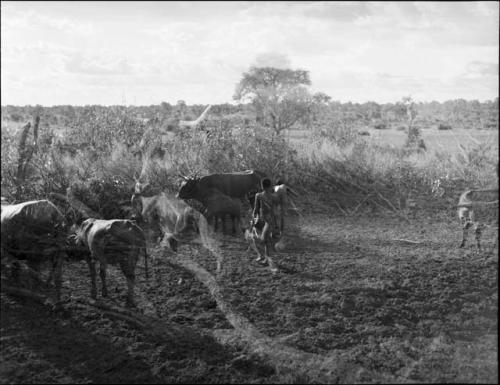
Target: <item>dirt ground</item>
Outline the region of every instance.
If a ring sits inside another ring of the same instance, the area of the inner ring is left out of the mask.
[[[459,250],[461,230],[453,213],[418,217],[408,223],[397,217],[365,214],[348,218],[326,211],[291,217],[288,235],[289,243],[286,250],[273,256],[280,269],[276,275],[254,262],[255,254],[247,250],[243,240],[223,235],[224,272],[219,282],[227,301],[262,332],[300,350],[322,354],[334,350],[343,352],[353,363],[367,370],[356,373],[356,382],[415,382],[498,383],[498,246],[495,242],[499,229],[487,228],[484,233],[483,251],[476,251],[470,236],[470,246]],[[271,364],[254,357],[242,356],[243,350],[222,346],[208,336],[190,341],[172,336],[170,341],[157,341],[122,321],[107,318],[91,308],[76,308],[66,315],[54,314],[40,305],[1,294],[1,342],[0,383],[224,383],[252,383],[299,382],[305,379],[275,372]],[[147,308],[162,320],[199,329],[232,329],[205,288],[187,272],[168,263],[164,255],[156,250],[151,261],[152,276],[146,284],[141,260],[138,270],[138,287],[139,309]],[[72,301],[89,295],[90,287],[87,267],[84,261],[72,261],[64,267],[64,296]],[[126,285],[117,268],[109,267],[108,283],[112,300],[119,304],[125,303]],[[214,259],[200,250],[192,255],[207,270],[214,271]],[[180,251],[188,255],[197,249],[191,246],[181,246]]]

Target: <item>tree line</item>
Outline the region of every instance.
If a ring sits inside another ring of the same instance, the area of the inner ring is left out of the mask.
[[[301,69],[294,70],[269,67],[250,67],[249,71],[243,73],[240,81],[236,84],[233,99],[234,103],[213,104],[206,125],[223,127],[247,125],[255,122],[277,134],[286,129],[309,129],[332,125],[343,125],[350,128],[397,128],[408,121],[408,100],[412,106],[415,127],[426,128],[440,127],[455,128],[498,129],[498,97],[493,100],[485,101],[459,99],[440,102],[419,102],[407,97],[393,103],[377,103],[372,101],[360,103],[334,101],[329,95],[322,92],[311,93],[309,89],[311,82],[309,72]],[[199,116],[206,106],[197,104],[189,105],[183,100],[178,100],[174,105],[164,101],[158,105],[140,106],[79,106],[63,105],[50,107],[34,106],[1,106],[2,118],[19,122],[41,115],[45,125],[67,125],[96,113],[123,115],[146,122],[156,122],[160,124],[170,119],[192,120]]]

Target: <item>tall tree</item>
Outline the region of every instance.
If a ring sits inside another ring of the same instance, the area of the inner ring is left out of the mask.
[[[243,77],[237,85],[233,99],[242,102],[250,100],[255,108],[256,116],[258,122],[264,125],[269,126],[277,133],[290,127],[302,117],[309,112],[309,107],[312,101],[312,98],[307,88],[311,83],[308,71],[302,70],[280,69],[272,67],[250,67],[249,71],[243,74]]]

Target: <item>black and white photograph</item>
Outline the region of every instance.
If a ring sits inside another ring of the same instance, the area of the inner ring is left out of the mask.
[[[194,383],[219,384],[498,383],[499,52],[500,2],[492,1],[24,1],[0,1],[1,164],[0,384],[161,384]]]

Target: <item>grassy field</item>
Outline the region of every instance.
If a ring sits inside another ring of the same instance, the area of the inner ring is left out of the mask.
[[[466,148],[483,143],[490,143],[498,151],[499,131],[489,130],[456,129],[452,130],[422,129],[421,133],[428,150],[448,153],[452,154],[462,152],[460,145]],[[364,129],[371,135],[361,137],[369,143],[399,147],[403,147],[407,137],[407,132],[393,129],[378,130],[371,128]],[[305,130],[289,130],[284,132],[286,136],[293,144],[299,148],[305,146],[312,133]]]

